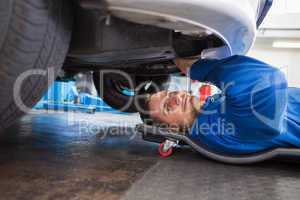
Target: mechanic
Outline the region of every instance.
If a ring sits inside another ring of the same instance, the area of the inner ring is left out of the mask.
[[[146,98],[142,107],[144,110],[140,113],[142,118],[149,124],[166,124],[173,127],[178,127],[182,130],[188,128],[188,137],[192,139],[195,143],[205,144],[211,150],[222,153],[237,154],[247,154],[254,153],[278,147],[300,147],[300,88],[289,88],[284,73],[276,68],[258,60],[244,56],[233,56],[224,59],[216,60],[190,59],[178,58],[175,62],[178,68],[192,79],[197,81],[210,83],[218,87],[223,93],[209,97],[203,101],[185,91],[173,92],[164,91],[152,94]]]

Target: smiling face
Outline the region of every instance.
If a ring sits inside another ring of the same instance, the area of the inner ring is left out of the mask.
[[[191,127],[196,118],[201,106],[196,97],[192,96],[188,93],[184,91],[176,92],[171,92],[163,91],[158,93],[151,95],[148,105],[149,106],[150,116],[157,121],[161,123],[166,124],[173,126],[180,127]]]

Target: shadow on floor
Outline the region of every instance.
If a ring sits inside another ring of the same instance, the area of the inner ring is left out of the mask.
[[[156,154],[156,147],[141,140],[139,136],[133,137],[133,128],[118,127],[112,121],[111,123],[105,122],[107,127],[101,131],[104,126],[100,118],[122,118],[123,122],[125,117],[128,121],[135,121],[134,116],[122,116],[124,115],[112,116],[109,113],[92,115],[75,114],[75,119],[70,120],[68,115],[64,113],[55,113],[49,114],[42,113],[26,116],[19,122],[5,132],[0,142],[0,189],[1,199],[72,199],[119,199],[124,192],[128,190],[134,181],[141,177],[144,172],[156,163],[157,159]],[[99,125],[100,129],[92,129],[88,131],[82,131],[83,127],[80,127],[81,120],[85,118],[87,125]],[[121,130],[124,132],[116,133]],[[110,124],[115,127],[109,127]]]

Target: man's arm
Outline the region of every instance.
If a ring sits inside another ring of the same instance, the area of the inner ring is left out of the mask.
[[[193,80],[197,80],[201,82],[208,82],[213,84],[218,87],[232,104],[239,106],[249,107],[251,103],[255,105],[265,103],[273,98],[278,96],[276,92],[287,89],[287,82],[284,74],[279,69],[252,58],[244,56],[233,56],[228,58],[219,60],[204,60],[178,59],[175,61],[179,69]],[[259,96],[259,99],[253,98]]]
[[[189,72],[191,79],[214,84],[219,88],[226,97],[226,107],[230,107],[231,113],[226,113],[239,121],[238,118],[244,118],[243,124],[248,122],[247,117],[250,121],[254,117],[264,124],[276,129],[280,128],[280,126],[287,100],[286,96],[287,88],[287,82],[284,74],[280,70],[260,61],[244,56],[234,56],[220,60],[199,60],[194,63],[190,69]]]
[[[269,96],[278,89],[283,89],[287,88],[287,82],[284,74],[280,70],[260,61],[248,57],[242,56],[234,56],[225,59],[219,60],[199,60],[192,65],[189,72],[191,79],[196,80],[203,82],[209,82],[217,86],[230,100],[235,101],[251,99],[252,96],[260,92],[268,92],[267,96]]]
[[[188,75],[188,72],[192,65],[196,62],[197,62],[198,59],[184,58],[177,58],[176,60],[175,58],[175,63],[176,65],[180,70],[183,74]]]

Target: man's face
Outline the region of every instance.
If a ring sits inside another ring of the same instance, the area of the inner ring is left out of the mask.
[[[184,91],[176,92],[171,92],[163,91],[150,96],[149,105],[150,116],[155,119],[163,123],[174,126],[180,127],[185,126],[190,128],[194,121],[197,116],[197,111],[194,105],[196,100],[195,97]]]

